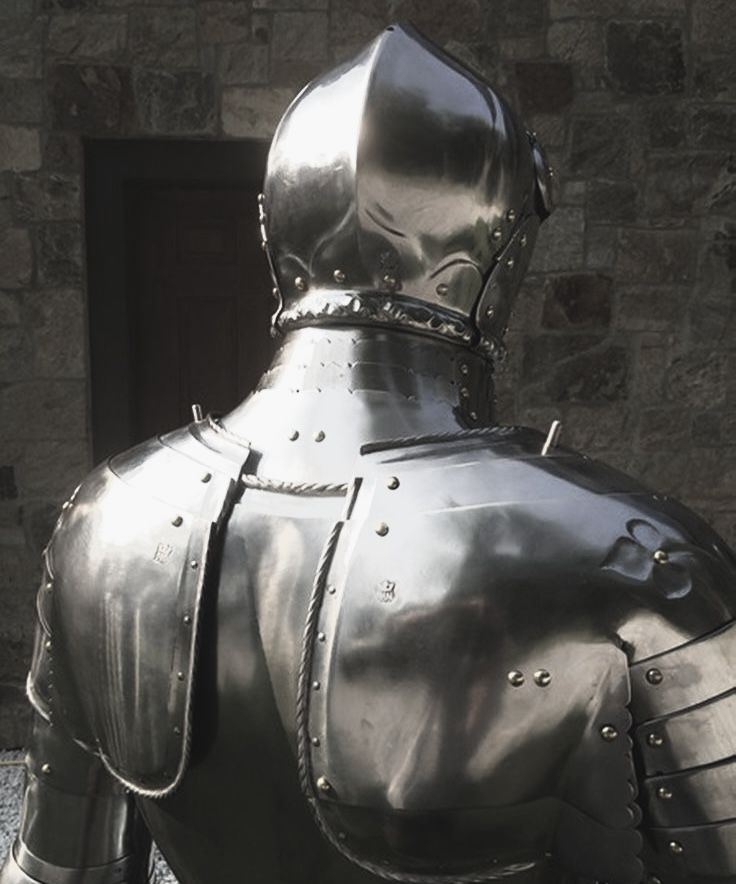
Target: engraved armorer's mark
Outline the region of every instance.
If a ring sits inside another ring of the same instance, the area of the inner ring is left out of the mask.
[[[153,558],[154,561],[160,564],[166,563],[172,555],[174,548],[171,544],[161,542],[157,546]]]
[[[393,602],[395,598],[395,589],[396,585],[394,581],[384,579],[378,587],[376,592],[379,601],[387,604]]]

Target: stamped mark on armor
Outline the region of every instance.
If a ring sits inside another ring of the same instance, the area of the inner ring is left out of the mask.
[[[174,548],[171,544],[161,542],[157,546],[153,558],[154,561],[160,564],[166,563],[172,555]]]
[[[395,591],[396,585],[394,581],[388,580],[384,580],[378,585],[376,592],[379,601],[386,604],[393,602],[395,598]]]

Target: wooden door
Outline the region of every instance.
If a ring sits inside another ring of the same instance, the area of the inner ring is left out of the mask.
[[[270,360],[274,345],[269,333],[271,313],[275,305],[270,295],[271,285],[259,237],[257,219],[257,190],[243,187],[202,188],[149,182],[131,187],[126,215],[128,315],[131,361],[131,429],[136,442],[190,421],[192,403],[201,403],[205,412],[223,413],[231,409],[251,391]]]

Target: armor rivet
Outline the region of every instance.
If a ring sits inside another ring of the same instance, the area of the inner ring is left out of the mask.
[[[513,257],[509,257],[506,262],[507,267],[510,269],[514,267],[515,265],[515,260]]]
[[[387,289],[391,291],[395,290],[397,287],[397,279],[389,274],[385,274],[383,278],[383,282]]]
[[[41,767],[41,772],[49,776],[52,772],[52,768],[48,763],[44,763]]]
[[[663,675],[661,671],[656,668],[651,668],[646,673],[646,680],[652,685],[659,685],[663,680]]]
[[[376,526],[375,531],[379,536],[386,536],[389,532],[389,526],[385,522],[381,522]]]
[[[183,681],[184,679],[184,672],[180,671],[178,672],[177,673],[177,678],[179,681]]]
[[[208,483],[212,478],[212,474],[208,472],[205,472],[201,477],[201,482],[204,483]]]
[[[338,833],[338,838],[341,840],[345,840],[346,838],[346,833],[341,831],[339,832]]]
[[[516,218],[516,214],[515,210],[512,208],[507,211],[506,216],[506,217],[509,222],[513,222]]]
[[[386,485],[388,489],[393,490],[397,489],[401,485],[399,480],[397,476],[392,476],[387,479]]]
[[[470,393],[467,387],[464,386],[460,388],[460,394],[461,398],[465,399],[469,398]]]
[[[177,527],[181,526],[183,522],[183,518],[180,516],[176,516],[172,521],[172,526]]]
[[[321,683],[318,681],[313,681],[312,686],[313,690],[318,691],[321,687]]]
[[[493,240],[498,241],[502,238],[502,232],[500,228],[496,228],[492,231],[491,235]]]
[[[328,593],[334,595],[336,592],[336,587],[333,585],[329,585],[327,589]]]
[[[320,442],[324,440],[325,439],[325,435],[324,431],[320,430],[321,431],[317,431],[314,435],[314,439],[316,442]]]
[[[470,414],[470,418],[474,421],[476,421],[478,418],[477,412],[473,411],[471,411]]]
[[[292,430],[290,434],[289,435],[289,440],[291,441],[295,441],[299,438],[299,434],[298,430]]]
[[[183,620],[184,624],[189,625],[191,625],[192,621],[192,616],[188,614],[184,616]]]
[[[469,368],[468,364],[464,362],[460,364],[460,371],[463,376],[467,376],[469,372]]]
[[[662,746],[664,742],[664,738],[660,735],[655,733],[650,733],[647,737],[647,742],[650,747],[654,748],[658,748]]]
[[[649,884],[662,884],[661,879],[660,879],[656,876],[651,875],[648,879]]]
[[[174,734],[177,735],[181,735],[181,731],[180,727],[176,726],[173,729]]]
[[[45,642],[45,646],[46,650],[50,652],[52,649],[52,643],[49,639]]]
[[[526,234],[523,234],[520,238],[520,243],[521,247],[525,247],[526,246],[528,242],[528,238]]]
[[[49,592],[53,591],[53,582],[50,581],[45,584],[45,590]]]
[[[321,642],[325,642],[326,640],[326,634],[323,632],[319,632],[317,636],[318,640]]]
[[[279,300],[280,294],[279,290],[277,287],[273,287],[271,291],[272,296],[275,300]]]
[[[679,855],[683,854],[684,850],[683,846],[679,842],[675,841],[671,841],[668,846],[671,853],[676,854],[674,855]]]
[[[519,687],[523,685],[525,680],[523,673],[514,669],[507,674],[507,679],[510,685],[514,687]]]
[[[339,269],[335,269],[333,273],[333,277],[336,283],[344,283],[346,278],[345,273]]]
[[[441,297],[445,297],[448,293],[448,286],[443,283],[439,283],[436,288],[437,295]]]
[[[489,306],[486,310],[486,317],[490,319],[495,315],[495,309],[493,306]]]
[[[660,799],[665,800],[669,800],[674,796],[671,790],[665,787],[660,787],[657,791],[657,795]]]
[[[332,787],[330,783],[326,777],[320,776],[316,782],[317,788],[321,791],[326,793],[332,791]]]
[[[192,561],[191,559],[190,565],[191,569],[195,570],[199,567],[199,563],[198,561],[193,559]]]
[[[320,746],[320,739],[317,737],[311,737],[311,742],[313,746],[318,747]]]
[[[301,276],[297,276],[294,282],[296,289],[303,292],[307,289],[307,283],[305,279]]]
[[[602,739],[608,742],[611,742],[617,739],[618,735],[616,728],[611,725],[605,725],[601,728],[600,733]]]
[[[535,672],[533,677],[536,684],[541,687],[545,687],[549,685],[551,681],[551,674],[547,670],[541,669]]]
[[[653,559],[658,564],[666,564],[669,558],[667,552],[663,550],[659,549],[654,552]]]

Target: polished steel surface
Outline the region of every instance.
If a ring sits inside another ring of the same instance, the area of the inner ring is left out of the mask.
[[[289,107],[279,126],[270,151],[262,205],[264,238],[281,303],[275,321],[283,329],[315,324],[396,326],[441,336],[491,352],[499,349],[514,299],[530,257],[539,223],[550,211],[549,171],[540,147],[501,98],[489,85],[407,25],[392,25],[355,58],[312,82]]]

